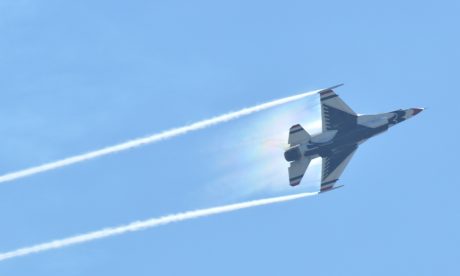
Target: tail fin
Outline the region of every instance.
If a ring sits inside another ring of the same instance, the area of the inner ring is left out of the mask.
[[[300,124],[296,124],[290,128],[288,143],[289,143],[291,147],[303,143],[308,142],[311,138],[310,134],[306,131],[305,130]]]

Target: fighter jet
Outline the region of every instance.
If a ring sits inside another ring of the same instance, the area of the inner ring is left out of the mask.
[[[300,184],[305,173],[311,161],[316,158],[322,157],[322,172],[320,192],[326,192],[340,187],[334,186],[350,161],[358,146],[370,138],[386,131],[391,127],[412,117],[424,110],[424,108],[412,108],[404,110],[400,109],[392,112],[373,115],[359,115],[352,110],[333,90],[343,84],[319,91],[321,104],[322,118],[322,131],[319,135],[311,136],[299,123],[290,128],[288,141],[289,147],[284,154],[286,161],[290,162],[289,171],[290,186],[296,186]]]

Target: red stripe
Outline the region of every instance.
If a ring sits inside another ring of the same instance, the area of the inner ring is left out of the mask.
[[[329,184],[327,185],[321,186],[321,190],[324,191],[322,190],[327,190],[333,187],[335,185],[333,184]]]
[[[328,186],[330,187],[324,188],[322,186],[321,191],[326,191],[332,189],[333,186]]]

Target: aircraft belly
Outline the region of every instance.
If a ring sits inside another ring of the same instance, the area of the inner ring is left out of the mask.
[[[311,160],[318,157],[322,157],[322,173],[320,191],[322,192],[331,190],[335,188],[335,184],[339,179],[360,144],[375,136],[385,132],[391,127],[414,116],[424,110],[423,108],[414,108],[403,110],[402,109],[391,112],[372,115],[358,115],[344,102],[340,98],[333,90],[337,86],[319,91],[321,103],[322,125],[322,133],[311,136],[298,124],[292,126],[289,130],[289,136],[288,141],[290,148],[285,151],[285,159],[290,162],[289,173],[289,177],[291,186],[295,186],[299,184]]]

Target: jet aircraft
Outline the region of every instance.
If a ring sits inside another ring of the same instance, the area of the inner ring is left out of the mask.
[[[326,192],[343,186],[334,187],[336,183],[351,159],[360,144],[370,138],[386,131],[391,127],[412,117],[424,110],[424,108],[412,108],[404,110],[400,109],[395,111],[373,115],[359,115],[352,110],[333,90],[343,84],[319,91],[321,104],[322,120],[322,131],[319,135],[311,136],[299,123],[290,128],[288,141],[289,147],[284,154],[285,160],[291,163],[288,170],[289,174],[290,185],[295,186],[299,185],[311,161],[316,158],[322,157],[322,171],[320,192]]]

